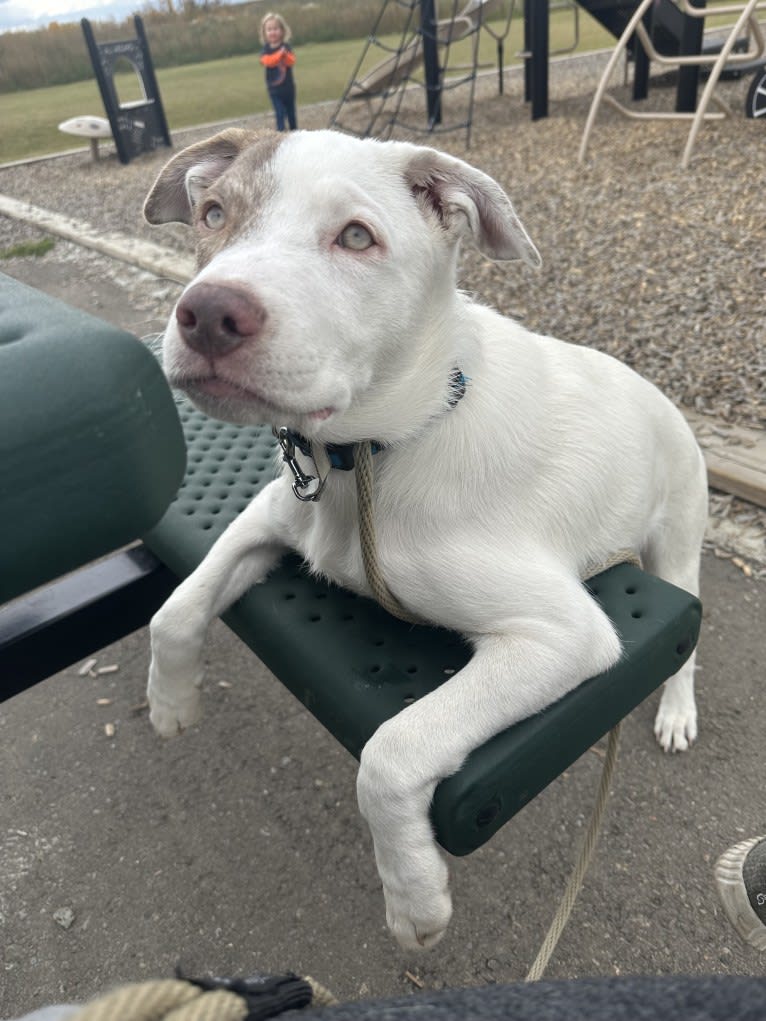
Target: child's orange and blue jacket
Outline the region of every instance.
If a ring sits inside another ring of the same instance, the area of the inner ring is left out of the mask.
[[[260,62],[264,65],[266,72],[266,84],[269,91],[291,90],[294,86],[291,68],[295,64],[296,58],[290,46],[285,42],[276,47],[264,46],[260,55]]]

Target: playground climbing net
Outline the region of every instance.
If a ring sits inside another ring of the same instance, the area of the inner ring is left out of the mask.
[[[503,92],[504,42],[510,30],[516,0],[443,0],[437,11],[437,0],[383,0],[381,8],[350,79],[330,119],[330,127],[363,137],[392,138],[397,130],[412,136],[465,130],[466,146],[470,144],[476,81],[479,71],[495,65],[480,62],[480,33],[485,32],[495,40],[497,53],[498,90]],[[425,121],[418,123],[418,95],[425,97]]]

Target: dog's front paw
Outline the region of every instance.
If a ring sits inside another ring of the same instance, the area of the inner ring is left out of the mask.
[[[680,752],[688,750],[697,737],[697,714],[695,705],[693,700],[679,699],[670,695],[665,690],[655,720],[654,730],[657,741],[665,752]]]
[[[448,926],[452,913],[448,868],[436,846],[432,844],[423,846],[420,853],[407,866],[399,855],[389,857],[376,847],[376,858],[384,892],[387,924],[400,946],[407,950],[425,950],[435,946],[442,938]]]
[[[446,885],[441,889],[425,895],[423,889],[412,892],[398,890],[394,891],[384,885],[387,924],[400,946],[406,950],[428,950],[440,941],[447,929],[452,913],[451,897]]]
[[[181,699],[176,699],[169,701],[158,695],[150,693],[149,697],[150,711],[150,720],[156,733],[165,738],[177,736],[199,721],[201,714],[199,692],[194,693]]]
[[[176,736],[200,720],[201,712],[199,684],[195,683],[189,686],[184,685],[183,689],[171,692],[168,685],[160,683],[154,664],[151,665],[147,695],[150,708],[149,718],[154,729],[161,736],[167,738]]]

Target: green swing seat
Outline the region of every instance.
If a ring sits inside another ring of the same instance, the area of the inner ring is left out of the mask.
[[[0,489],[0,530],[14,536],[15,551],[2,553],[0,576],[13,579],[0,592],[0,603],[137,538],[180,580],[194,570],[214,541],[275,473],[275,442],[268,426],[240,428],[211,420],[187,404],[176,406],[153,355],[135,338],[0,276],[0,455],[12,457]],[[626,654],[613,669],[586,682],[545,711],[502,732],[471,754],[459,772],[439,783],[431,817],[439,843],[455,856],[472,852],[682,665],[697,643],[702,609],[697,598],[626,563],[593,577],[587,584],[621,633]],[[468,661],[472,651],[459,635],[436,627],[413,626],[392,618],[374,602],[310,577],[296,556],[287,556],[264,583],[251,589],[225,614],[223,619],[354,757],[382,722],[436,687]],[[54,503],[65,506],[65,520],[52,515]],[[185,475],[180,482],[184,440],[187,454]],[[40,404],[50,408],[47,428]],[[31,428],[28,408],[36,401]]]

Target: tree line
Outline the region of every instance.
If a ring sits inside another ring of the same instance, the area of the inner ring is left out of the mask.
[[[295,0],[256,0],[234,5],[215,0],[204,2],[197,0],[156,0],[137,10],[144,22],[155,67],[160,68],[202,62],[255,52],[260,49],[259,28],[261,18],[266,11],[274,9],[283,15],[292,28],[294,45],[365,37],[369,34],[384,5],[382,0],[317,0],[310,2]],[[0,34],[0,93],[54,86],[90,79],[93,74],[80,23],[53,23],[46,27],[32,31],[7,32]],[[132,17],[121,21],[92,21],[96,40],[102,42],[132,38],[135,34]],[[386,14],[379,28],[380,33],[398,30],[406,13],[402,4],[393,2],[387,5]]]

